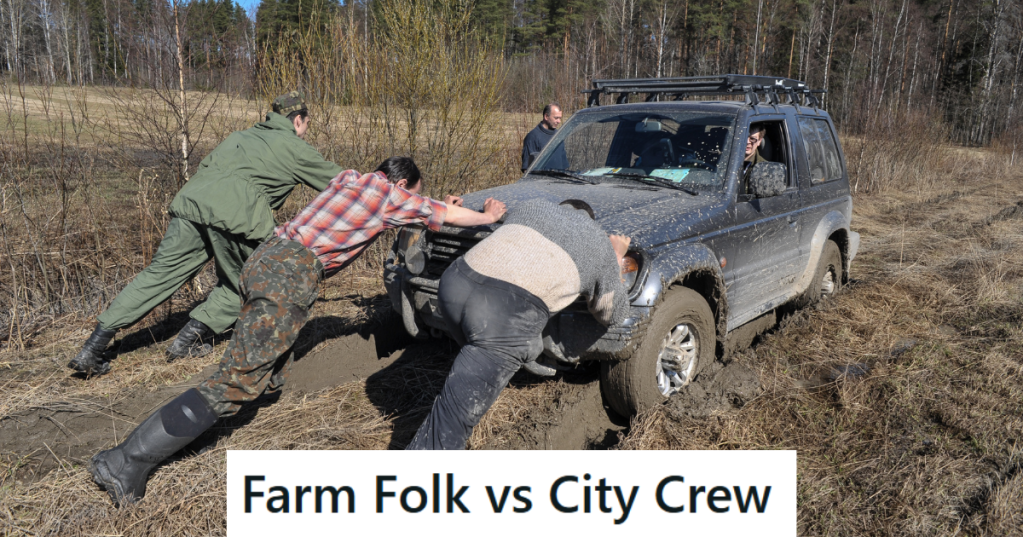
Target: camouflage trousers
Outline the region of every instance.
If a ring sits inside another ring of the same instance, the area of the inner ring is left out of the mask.
[[[274,237],[257,248],[242,268],[240,287],[243,303],[233,336],[220,363],[219,371],[201,384],[198,389],[219,416],[235,415],[244,403],[252,401],[265,392],[272,393],[282,388],[293,360],[292,348],[318,294],[318,286],[324,274],[322,265],[312,252],[299,243]]]

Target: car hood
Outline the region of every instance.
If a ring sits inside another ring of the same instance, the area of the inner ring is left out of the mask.
[[[581,199],[593,208],[597,222],[609,233],[632,237],[633,247],[644,248],[693,236],[714,228],[722,228],[721,220],[727,206],[723,195],[702,192],[697,196],[671,188],[614,182],[601,183],[592,185],[557,179],[524,178],[518,182],[473,193],[463,196],[464,206],[481,211],[485,198],[492,197],[504,202],[511,211],[517,203],[534,199],[544,199],[556,203],[569,199]]]

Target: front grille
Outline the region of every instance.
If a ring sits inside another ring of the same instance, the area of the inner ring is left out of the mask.
[[[469,229],[460,229],[444,228],[439,232],[429,233],[426,238],[428,242],[426,267],[422,276],[428,278],[439,278],[450,264],[462,256],[473,246],[489,235],[491,231],[481,231]]]

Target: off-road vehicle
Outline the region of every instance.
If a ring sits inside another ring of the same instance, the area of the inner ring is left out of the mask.
[[[787,304],[804,305],[836,292],[848,279],[850,264],[858,249],[859,235],[850,230],[852,202],[845,162],[831,117],[819,105],[815,91],[796,80],[726,74],[719,77],[599,80],[587,91],[590,107],[577,112],[564,124],[518,182],[464,196],[465,206],[479,209],[487,197],[499,198],[512,210],[524,199],[543,198],[557,203],[569,198],[588,201],[605,231],[632,237],[625,273],[633,315],[622,325],[605,329],[589,314],[582,299],[551,319],[544,333],[544,355],[526,369],[544,375],[587,359],[602,361],[602,389],[609,405],[621,415],[630,415],[667,399],[687,386],[703,367],[723,353],[728,333]],[[385,280],[390,298],[412,336],[441,335],[446,329],[437,307],[438,282],[446,267],[499,225],[467,229],[444,227],[439,232],[407,227],[399,234],[385,267]],[[747,138],[764,127],[757,165],[745,161]],[[599,106],[602,95],[617,95],[616,104]],[[643,102],[628,103],[630,96],[645,96]]]

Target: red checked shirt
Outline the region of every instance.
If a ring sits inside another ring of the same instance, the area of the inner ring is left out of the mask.
[[[434,231],[439,230],[446,216],[447,207],[444,203],[412,193],[389,182],[384,174],[378,172],[361,175],[356,170],[346,170],[331,180],[325,190],[319,195],[291,221],[274,229],[276,236],[301,243],[315,254],[324,267],[326,277],[350,264],[384,230],[410,224],[425,224]]]

